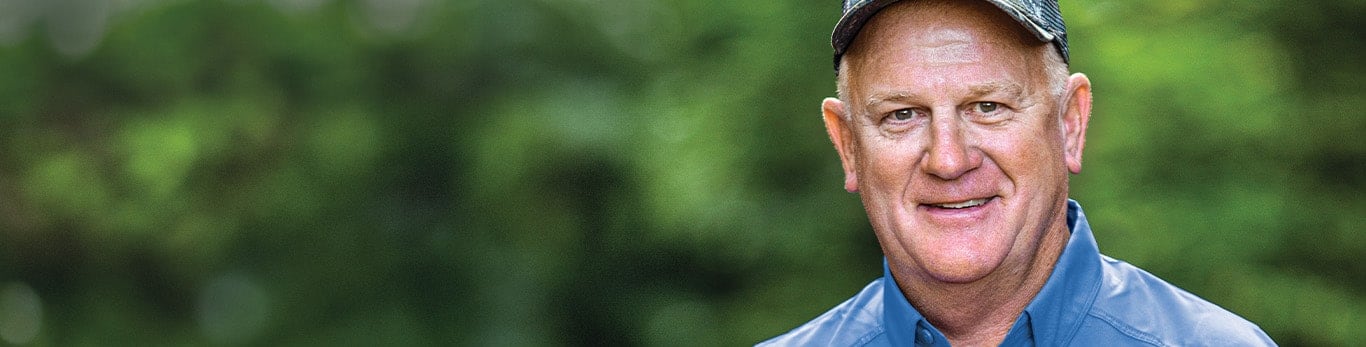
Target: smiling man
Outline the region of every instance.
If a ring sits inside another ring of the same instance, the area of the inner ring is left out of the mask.
[[[1226,310],[1171,285],[1138,268],[1100,254],[1080,205],[1068,199],[1068,175],[1080,173],[1086,128],[1091,109],[1091,85],[1085,74],[1068,74],[1066,33],[1055,0],[847,0],[833,35],[839,98],[827,98],[822,105],[825,125],[843,164],[846,190],[859,194],[885,256],[884,274],[852,298],[806,324],[762,344],[838,346],[994,346],[1063,345],[1250,346],[1275,344],[1257,326]]]

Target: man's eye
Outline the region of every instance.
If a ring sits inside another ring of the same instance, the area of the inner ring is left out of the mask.
[[[892,117],[897,120],[909,120],[915,116],[915,111],[911,109],[900,109],[892,113]]]
[[[999,104],[992,102],[977,102],[976,105],[977,110],[982,113],[990,113],[995,111],[999,108]]]

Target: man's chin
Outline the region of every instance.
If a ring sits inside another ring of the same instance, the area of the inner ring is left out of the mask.
[[[997,269],[1001,265],[1003,257],[995,257],[984,254],[954,254],[945,252],[937,254],[929,259],[923,259],[925,262],[922,267],[928,277],[938,282],[954,284],[966,284],[976,282],[986,277]]]
[[[950,284],[968,284],[976,282],[984,278],[992,271],[983,267],[974,267],[972,268],[936,269],[929,270],[929,277],[938,282]]]

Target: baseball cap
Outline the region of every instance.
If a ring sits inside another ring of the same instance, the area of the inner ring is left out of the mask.
[[[1052,42],[1065,63],[1069,63],[1069,57],[1064,23],[1056,0],[984,0],[998,7],[1043,42]],[[834,63],[837,73],[840,60],[862,27],[881,9],[900,0],[843,0],[843,14],[832,33],[832,45],[834,49]]]

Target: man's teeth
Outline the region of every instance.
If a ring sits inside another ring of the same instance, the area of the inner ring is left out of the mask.
[[[957,203],[939,204],[932,205],[936,207],[952,209],[958,209],[978,206],[986,203],[989,199],[975,199]]]

